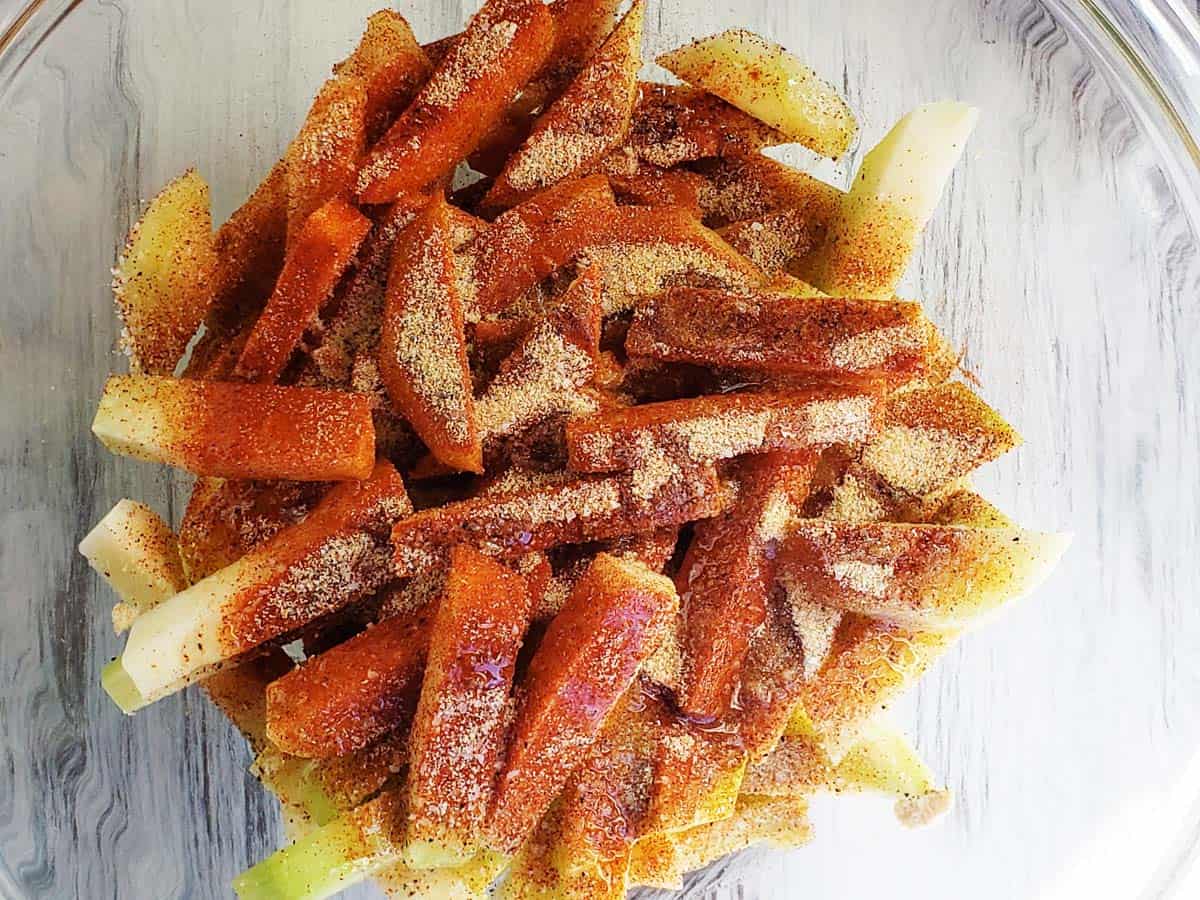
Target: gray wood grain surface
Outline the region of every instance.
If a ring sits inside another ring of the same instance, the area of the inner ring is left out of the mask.
[[[844,0],[840,3],[651,1],[648,52],[739,23],[797,50],[847,91],[870,145],[908,106],[953,96],[983,105],[986,116],[926,238],[906,287],[964,351],[986,397],[1019,427],[1028,443],[979,477],[981,488],[1026,525],[1075,531],[1075,544],[1057,575],[1033,598],[958,646],[895,712],[959,798],[955,812],[933,830],[902,832],[882,801],[826,797],[815,806],[816,843],[789,855],[756,850],[693,879],[694,897],[1134,898],[1158,889],[1176,856],[1187,856],[1188,811],[1197,798],[1200,670],[1200,479],[1197,475],[1200,311],[1198,246],[1155,148],[1079,43],[1038,3],[1015,0]],[[281,841],[275,806],[245,773],[249,758],[240,741],[195,691],[124,719],[99,691],[99,668],[120,646],[107,625],[111,597],[73,549],[92,523],[123,495],[139,498],[177,519],[186,484],[152,467],[107,456],[88,436],[93,406],[106,372],[121,368],[107,283],[114,252],[142,202],[182,168],[196,164],[213,186],[216,217],[228,215],[279,154],[331,63],[349,49],[377,0],[83,0],[47,0],[35,14],[49,21],[72,9],[43,43],[17,46],[0,66],[0,895],[13,898],[227,897],[230,878]],[[457,27],[472,1],[401,4],[420,36],[432,38]],[[849,164],[818,167],[824,176],[845,182]],[[0,0],[0,23],[17,8]]]

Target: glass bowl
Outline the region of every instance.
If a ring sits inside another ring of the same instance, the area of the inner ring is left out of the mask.
[[[1200,399],[1197,127],[1200,123],[1200,42],[1195,18],[1179,0],[868,0],[713,3],[651,0],[648,52],[739,24],[791,46],[847,92],[869,145],[909,106],[951,96],[980,104],[986,113],[905,284],[960,347],[985,396],[1021,429],[1027,445],[983,471],[979,485],[1024,524],[1075,531],[1075,544],[1057,574],[1030,600],[961,643],[894,712],[957,796],[956,809],[936,827],[910,833],[896,826],[885,802],[834,796],[814,804],[815,844],[793,853],[753,850],[692,877],[690,896],[951,899],[1200,896],[1190,877],[1200,816],[1200,705],[1198,403]],[[246,773],[246,747],[197,691],[124,719],[99,689],[99,668],[120,646],[109,625],[110,596],[74,549],[87,530],[120,496],[138,497],[178,518],[188,485],[156,468],[107,456],[87,431],[104,375],[122,367],[107,280],[116,249],[144,199],[192,164],[212,183],[216,217],[228,215],[281,152],[331,63],[345,54],[379,0],[34,1],[0,6],[0,604],[0,895],[11,898],[226,897],[232,876],[282,841],[276,806]],[[411,2],[400,7],[423,39],[449,33],[475,5]],[[844,184],[860,154],[819,172]]]

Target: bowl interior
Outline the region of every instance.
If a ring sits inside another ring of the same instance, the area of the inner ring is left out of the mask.
[[[868,147],[908,108],[930,99],[963,98],[984,107],[984,118],[925,239],[902,293],[919,298],[963,353],[983,395],[1023,432],[1026,446],[983,471],[978,486],[1025,525],[1075,531],[1075,547],[1039,594],[961,644],[894,712],[959,799],[954,812],[936,829],[901,831],[883,801],[835,796],[815,801],[816,844],[791,854],[755,850],[692,877],[691,896],[919,897],[1139,896],[1169,882],[1188,849],[1185,814],[1197,795],[1192,759],[1199,734],[1200,610],[1196,603],[1200,492],[1196,471],[1200,377],[1191,347],[1200,333],[1200,256],[1186,210],[1196,171],[1185,149],[1160,134],[1140,75],[1088,18],[1035,2],[859,0],[728,4],[650,0],[647,55],[736,24],[759,31],[798,52],[849,96]],[[42,1],[15,27],[0,54],[0,496],[0,895],[15,897],[227,897],[232,876],[282,841],[276,808],[247,773],[246,747],[197,691],[124,720],[99,689],[99,669],[120,647],[109,626],[110,595],[73,549],[91,525],[121,496],[140,498],[178,521],[188,481],[104,453],[87,431],[105,374],[123,367],[107,282],[115,251],[143,201],[182,169],[195,164],[212,186],[217,219],[235,209],[283,149],[331,64],[349,50],[379,0],[190,0],[168,3]],[[474,2],[400,5],[424,40],[456,30]],[[782,154],[843,185],[862,150],[837,165]]]

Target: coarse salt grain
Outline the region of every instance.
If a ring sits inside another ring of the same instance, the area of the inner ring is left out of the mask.
[[[857,560],[842,560],[832,563],[831,571],[835,579],[841,584],[855,591],[877,597],[885,597],[894,574],[893,567]]]
[[[485,437],[508,434],[556,413],[584,414],[595,411],[597,403],[578,389],[589,381],[594,371],[593,361],[587,353],[569,341],[547,321],[542,320],[521,344],[519,363],[496,377],[475,404],[480,433]]]
[[[433,106],[451,108],[473,82],[495,67],[500,57],[511,44],[518,30],[517,22],[506,20],[493,23],[473,22],[465,33],[465,40],[458,41],[442,68],[436,71],[420,95],[419,100]]]
[[[437,237],[423,242],[417,262],[407,271],[405,280],[399,289],[404,300],[397,326],[395,345],[395,361],[409,381],[415,394],[428,406],[450,439],[461,443],[468,439],[468,408],[471,402],[469,380],[464,379],[454,334],[455,327],[449,297],[440,280],[442,271],[441,244]]]
[[[719,416],[707,416],[687,422],[671,424],[667,430],[670,435],[681,442],[690,458],[699,462],[711,462],[722,459],[727,459],[760,448],[766,440],[766,431],[770,418],[769,412],[764,411],[742,412]]]
[[[831,358],[836,366],[854,371],[880,366],[898,354],[919,350],[925,347],[927,339],[918,328],[908,325],[900,325],[862,333],[840,340],[832,349]]]

